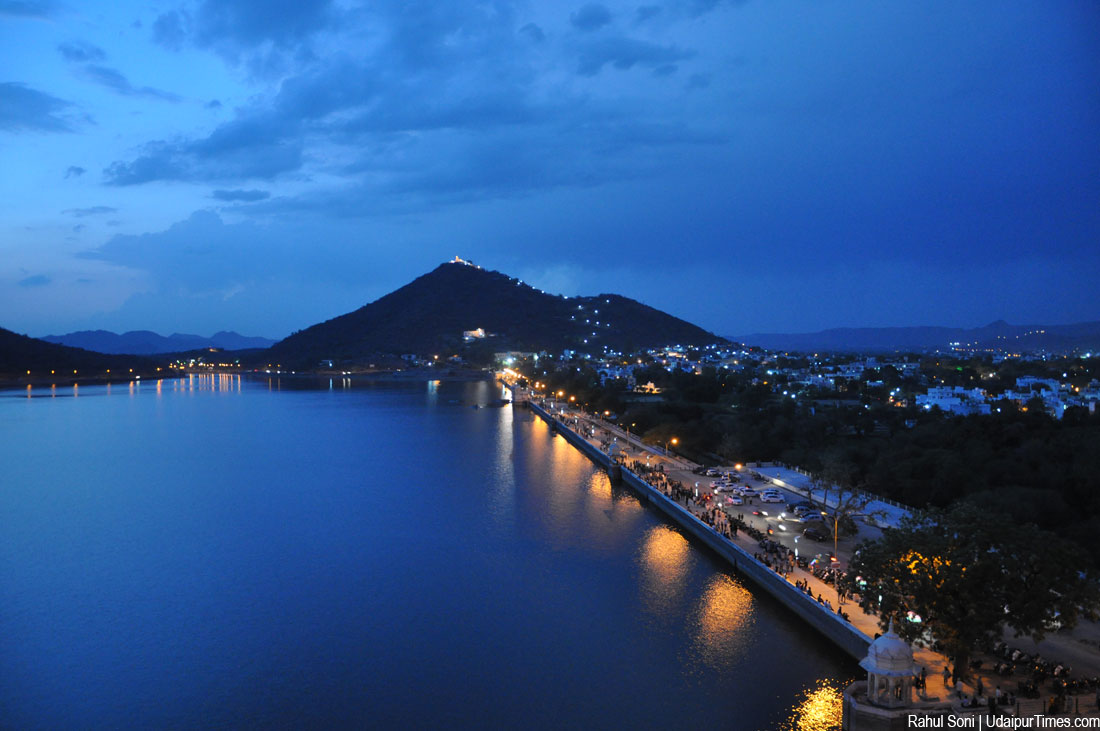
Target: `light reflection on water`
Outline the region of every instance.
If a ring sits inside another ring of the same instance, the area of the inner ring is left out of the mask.
[[[707,585],[700,602],[697,615],[696,650],[701,660],[711,668],[725,668],[740,658],[752,643],[751,631],[754,623],[755,605],[751,591],[724,574],[715,574]]]
[[[815,686],[804,690],[798,697],[789,717],[780,727],[781,731],[837,731],[841,726],[843,701],[843,688],[847,685],[823,679]]]
[[[642,561],[642,596],[646,606],[649,610],[661,616],[667,616],[677,607],[684,589],[690,557],[690,545],[685,537],[666,525],[656,525],[648,531],[645,537],[641,553]]]

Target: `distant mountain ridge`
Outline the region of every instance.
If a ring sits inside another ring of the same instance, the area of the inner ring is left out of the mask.
[[[272,347],[268,357],[303,367],[313,367],[321,360],[356,360],[379,354],[453,354],[468,344],[496,351],[519,350],[556,352],[569,349],[597,354],[605,347],[622,351],[680,343],[701,345],[724,340],[702,328],[623,296],[605,293],[594,297],[567,297],[545,293],[509,276],[458,260],[443,265],[389,294],[354,311],[296,333]],[[472,343],[464,343],[463,333],[481,329],[486,336]]]
[[[110,355],[52,343],[0,328],[0,375],[11,377],[44,377],[47,373],[61,377],[77,376],[78,372],[84,376],[102,375],[112,368],[117,373],[125,373],[130,368],[152,368],[153,364],[146,358],[138,356]]]
[[[773,333],[758,333],[732,337],[736,341],[773,350],[859,352],[913,351],[951,348],[953,344],[978,348],[985,348],[1062,351],[1076,349],[1100,350],[1100,320],[1064,325],[1015,325],[999,320],[979,328],[923,327],[856,328],[835,328],[812,333],[779,334]]]
[[[209,337],[187,334],[174,333],[168,336],[163,336],[151,331],[130,331],[120,334],[103,330],[73,332],[63,335],[47,335],[41,340],[106,354],[126,354],[149,355],[197,350],[211,347],[226,350],[265,349],[278,342],[269,338],[243,336],[233,331],[220,331]]]

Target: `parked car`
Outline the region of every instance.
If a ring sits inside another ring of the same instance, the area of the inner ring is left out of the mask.
[[[754,489],[746,486],[740,490],[742,496],[747,497],[756,497],[760,494]]]
[[[793,511],[800,507],[813,508],[814,504],[807,500],[801,500],[799,501],[795,501],[788,504],[788,510]]]
[[[824,525],[826,522],[826,517],[819,512],[814,512],[802,515],[801,519],[803,523],[808,523],[815,522]]]
[[[727,496],[725,499],[727,504],[734,505],[742,505],[744,501],[740,497],[732,496]]]
[[[706,470],[706,475],[709,476],[717,476],[721,473],[718,469],[714,468],[710,468]]]
[[[782,503],[783,499],[779,495],[771,494],[765,494],[761,496],[761,501],[765,503]]]
[[[714,493],[730,492],[734,489],[727,485],[716,484],[712,489]]]
[[[814,541],[823,542],[830,538],[830,534],[823,527],[811,526],[802,531],[804,536]]]

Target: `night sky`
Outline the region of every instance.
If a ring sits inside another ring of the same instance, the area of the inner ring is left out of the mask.
[[[1062,1],[644,0],[628,3],[247,0],[155,3],[0,0],[0,326],[35,335],[93,328],[210,334],[223,328],[273,338],[359,307],[457,255],[564,295],[618,291],[724,334],[853,326],[1065,323],[1100,318],[1100,2]]]

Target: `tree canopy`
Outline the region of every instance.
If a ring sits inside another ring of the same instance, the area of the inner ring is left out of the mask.
[[[1078,569],[1085,563],[1077,546],[1051,533],[1016,522],[963,501],[948,510],[931,510],[910,515],[898,527],[885,530],[880,539],[862,543],[851,559],[843,587],[858,594],[860,606],[878,614],[884,629],[892,618],[899,633],[911,641],[929,633],[955,661],[956,671],[965,674],[972,648],[999,637],[1006,625],[1018,636],[1027,635],[1037,640],[1056,625],[1071,627],[1083,616],[1094,617],[1100,602],[1100,592],[1094,577]]]

